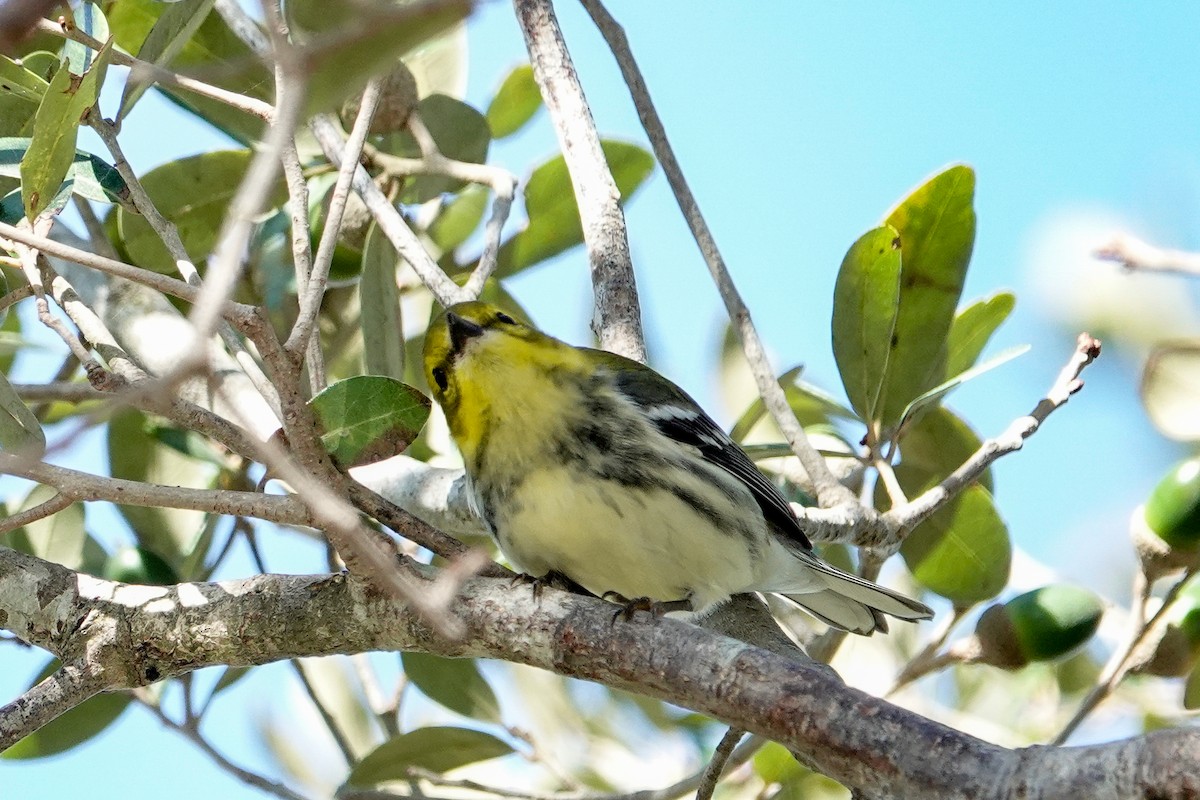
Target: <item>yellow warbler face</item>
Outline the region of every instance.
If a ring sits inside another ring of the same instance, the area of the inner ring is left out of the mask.
[[[515,398],[533,399],[546,391],[543,382],[554,368],[569,362],[574,366],[583,361],[577,350],[521,322],[495,306],[475,301],[453,305],[432,323],[426,335],[424,361],[426,377],[435,400],[443,407],[457,445],[468,455],[483,437],[497,401]]]

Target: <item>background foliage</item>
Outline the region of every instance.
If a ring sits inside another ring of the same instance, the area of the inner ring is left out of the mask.
[[[974,423],[954,408],[960,384],[998,393],[1029,358],[983,376],[1021,351],[986,347],[1015,308],[1014,294],[969,280],[968,266],[989,255],[976,244],[976,181],[987,182],[988,172],[957,164],[855,212],[860,226],[840,245],[845,256],[804,307],[831,330],[832,367],[819,379],[800,366],[783,372],[790,402],[807,429],[833,454],[861,453],[866,468],[849,468],[849,482],[885,510],[901,493],[911,498],[951,473],[1005,417]],[[626,765],[637,763],[654,785],[702,765],[721,729],[687,710],[514,667],[405,654],[295,663],[293,689],[254,711],[255,752],[226,752],[231,760],[314,793],[407,777],[410,765],[440,773],[478,761],[475,774],[496,785],[613,790],[628,786]],[[133,208],[111,152],[76,130],[97,97],[130,138],[136,126],[156,127],[132,112],[157,92],[225,137],[195,154],[137,171],[139,178],[202,271],[263,126],[253,116],[191,93],[140,86],[110,64],[116,48],[253,98],[272,101],[271,74],[205,1],[119,0],[76,8],[76,25],[109,46],[96,51],[42,34],[0,68],[0,185],[5,223],[62,209],[66,223],[84,232],[70,208],[73,196],[94,204],[108,246],[120,260],[168,275],[176,266],[156,233]],[[902,701],[987,737],[1021,744],[1050,738],[1094,684],[1127,614],[1118,606],[1107,642],[1081,650],[1111,602],[1126,604],[1116,581],[1074,573],[1068,582],[1029,560],[1014,563],[1007,508],[1023,503],[989,472],[910,535],[884,577],[935,599],[942,617],[965,622],[945,649],[934,631],[902,629],[887,640],[856,643],[834,664],[852,681],[886,692],[894,674],[966,663],[904,691]],[[452,458],[435,422],[414,442],[428,405],[398,381],[422,388],[413,357],[433,300],[364,216],[352,214],[339,238],[320,324],[330,386],[315,401],[332,453],[346,467],[400,452],[441,463]],[[117,506],[117,517],[77,504],[6,535],[5,544],[83,571],[131,582],[168,583],[238,574],[253,568],[326,569],[326,552],[308,533],[192,511]],[[336,111],[382,62],[363,53],[404,51],[417,88],[415,109],[443,156],[479,164],[539,123],[540,98],[527,65],[493,76],[494,93],[470,103],[461,99],[464,35],[437,20],[330,50],[316,72],[306,111]],[[138,411],[106,412],[89,403],[26,403],[6,381],[1,416],[5,449],[63,443],[83,462],[114,477],[199,488],[252,488],[262,471],[200,436]],[[443,270],[462,279],[477,264],[492,199],[486,186],[443,175],[407,175],[386,157],[419,158],[420,143],[399,127],[371,135],[378,181],[401,208]],[[499,268],[484,294],[524,316],[536,272],[564,269],[583,238],[564,160],[554,155],[507,165],[522,179],[516,214],[499,248]],[[1200,701],[1189,590],[1169,614],[1176,658],[1169,665],[1151,663],[1163,646],[1147,648],[1139,676],[1125,690],[1123,732],[1175,723]],[[262,306],[285,336],[297,312],[286,188],[281,181],[271,192],[271,212],[257,223],[237,299]],[[97,697],[4,753],[15,776],[53,768],[43,758],[121,733],[129,695]],[[1150,354],[1142,395],[1162,431],[1194,443],[1196,348],[1186,340]],[[156,686],[141,706],[201,730],[220,748],[228,730],[198,728],[209,709],[244,703],[255,672],[229,669]],[[735,430],[791,495],[804,502],[806,490],[747,388],[732,349],[714,347]],[[842,791],[797,766],[778,746],[767,746],[726,784],[729,793],[821,796]],[[1194,547],[1196,480],[1185,468],[1173,470],[1148,510],[1125,508],[1179,552]],[[46,355],[27,301],[7,317],[10,374],[30,382],[83,379],[76,359]],[[635,201],[656,167],[644,145],[613,137],[604,150],[624,202]],[[314,238],[319,238],[335,170],[302,138]],[[298,2],[286,8],[298,42],[347,27],[345,21]],[[53,667],[5,643],[6,672],[26,671],[31,681]],[[54,492],[12,483],[6,507],[15,512],[45,502]],[[1120,340],[1145,344],[1112,316],[1093,315]],[[1008,417],[1029,410],[1040,388],[1005,405]],[[1059,365],[1055,350],[1038,348],[1047,375]],[[1069,499],[1037,512],[1052,523]],[[691,313],[685,341],[708,324]],[[833,547],[828,557],[853,564],[852,555]],[[11,289],[23,282],[18,270],[6,269]]]

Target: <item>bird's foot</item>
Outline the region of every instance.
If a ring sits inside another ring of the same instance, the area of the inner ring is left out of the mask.
[[[519,573],[512,578],[511,585],[526,584],[531,586],[533,598],[539,602],[544,589],[548,587],[577,594],[592,595],[589,591],[560,572],[553,570],[539,576],[535,576],[525,573]]]
[[[669,612],[682,611],[689,612],[694,610],[690,597],[671,601],[657,601],[645,596],[630,599],[613,590],[602,594],[603,599],[618,603],[621,607],[613,616],[612,621],[615,625],[617,618],[623,618],[626,622],[632,620],[635,612],[640,610],[650,613],[654,618],[658,618]]]

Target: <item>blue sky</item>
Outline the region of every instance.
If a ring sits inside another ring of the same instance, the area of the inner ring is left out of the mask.
[[[717,4],[659,0],[613,3],[610,10],[624,23],[684,169],[779,370],[804,362],[808,378],[840,393],[829,345],[830,300],[836,270],[847,247],[911,187],[950,162],[966,162],[977,170],[978,235],[965,300],[1009,288],[1018,294],[1018,308],[991,350],[1031,342],[1031,353],[962,389],[949,401],[984,435],[997,433],[1037,401],[1069,353],[1081,312],[1064,321],[1062,307],[1079,308],[1095,278],[1084,245],[1117,222],[1167,247],[1200,248],[1200,55],[1195,47],[1200,5],[1123,3],[877,4],[762,3],[739,15]],[[1018,453],[996,466],[997,501],[1017,544],[1067,576],[1120,601],[1133,565],[1125,533],[1128,514],[1182,450],[1155,434],[1136,403],[1137,350],[1109,339],[1104,357],[1085,374],[1088,386]],[[653,362],[727,421],[739,410],[721,408],[713,366],[724,313],[661,175],[657,173],[627,209]],[[213,768],[199,752],[134,709],[108,735],[55,760],[0,765],[0,782],[12,797],[153,797],[167,785],[177,798],[261,797]],[[579,6],[562,2],[559,15],[602,133],[635,141],[644,140],[615,64]],[[590,299],[583,255],[575,252],[520,277],[511,287],[542,327],[570,341],[585,342]],[[482,108],[503,75],[525,55],[509,5],[489,2],[471,22],[469,99]],[[127,124],[127,149],[138,169],[224,143],[149,97]],[[277,664],[229,693],[211,727],[233,760],[252,765],[260,754],[242,710],[264,708],[261,698],[291,676]],[[543,113],[525,135],[494,150],[497,159],[521,175],[554,150],[553,134]],[[12,698],[39,661],[0,650],[0,698]],[[1194,286],[1130,276],[1154,302],[1198,297]],[[304,553],[293,568],[315,569],[315,559]]]

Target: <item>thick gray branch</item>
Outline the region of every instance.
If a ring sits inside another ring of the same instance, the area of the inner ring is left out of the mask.
[[[601,347],[644,362],[646,358],[641,326],[640,307],[629,248],[624,216],[619,203],[620,195],[607,164],[592,115],[554,13],[551,0],[514,0],[517,18],[523,32],[536,80],[556,131],[576,196],[591,268],[595,299],[593,327]]]
[[[416,616],[393,599],[343,576],[261,576],[239,581],[171,587],[134,587],[100,580],[0,548],[0,623],[23,639],[68,659],[80,659],[106,678],[106,688],[127,688],[215,664],[251,665],[295,657],[382,650],[421,650],[452,657],[473,656],[510,660],[633,691],[688,707],[781,742],[822,772],[872,798],[1086,798],[1116,800],[1132,797],[1189,798],[1200,792],[1200,775],[1180,766],[1200,762],[1200,733],[1193,730],[1163,731],[1109,744],[1077,748],[1032,747],[1014,751],[978,740],[849,687],[827,671],[684,623],[641,616],[614,625],[610,604],[549,590],[536,603],[528,590],[497,579],[468,580],[452,608],[466,623],[468,634],[456,643],[437,638]]]

